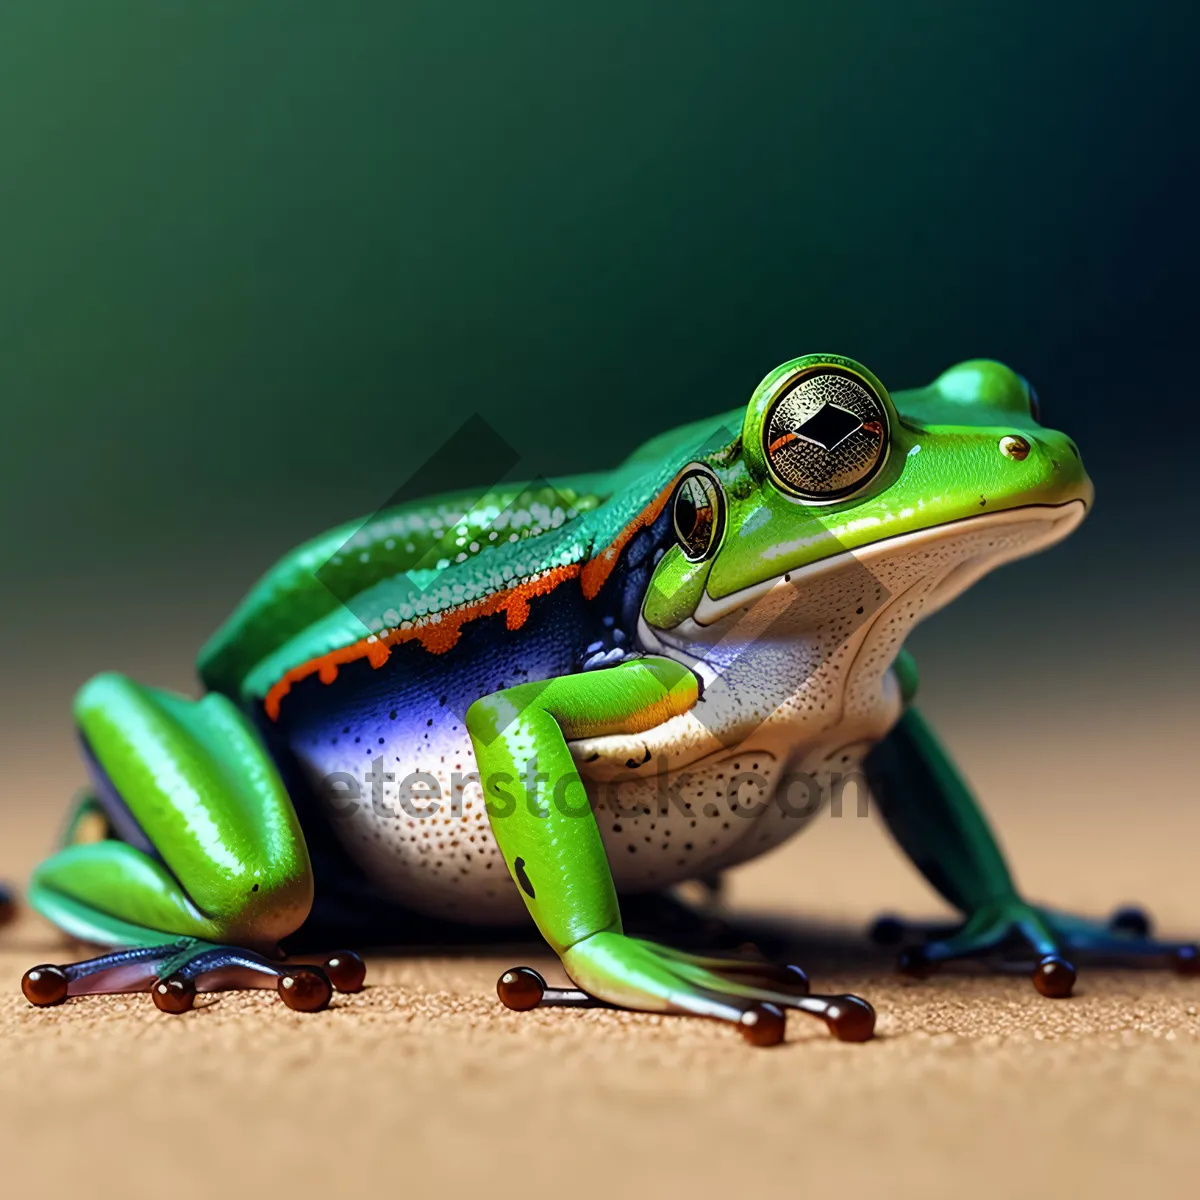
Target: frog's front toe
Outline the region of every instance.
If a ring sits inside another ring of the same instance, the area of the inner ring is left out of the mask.
[[[532,967],[514,967],[502,975],[496,987],[501,1000],[508,1008],[524,1012],[536,1007],[587,1007],[606,1006],[713,1018],[735,1024],[749,1043],[760,1046],[776,1045],[785,1038],[785,1010],[792,1009],[820,1017],[838,1040],[860,1043],[874,1036],[875,1012],[867,1002],[853,995],[812,995],[803,970],[755,957],[719,957],[697,956],[622,935],[607,933],[589,937],[563,955],[564,964],[579,988],[551,988]]]
[[[339,950],[321,966],[281,962],[242,947],[213,945],[190,938],[164,944],[120,950],[72,964],[40,964],[25,972],[21,988],[28,1002],[41,1008],[56,1005],[69,998],[93,995],[148,992],[157,1008],[165,1013],[180,1014],[192,1009],[199,993],[228,990],[275,989],[284,1004],[295,1011],[314,1012],[327,1008],[334,992],[360,991],[366,973],[361,958],[352,952]]]

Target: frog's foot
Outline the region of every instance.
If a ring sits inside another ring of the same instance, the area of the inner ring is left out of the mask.
[[[17,914],[17,905],[16,900],[12,892],[0,884],[0,928],[12,922]]]
[[[570,977],[584,990],[549,988],[539,974],[528,967],[513,968],[501,977],[497,989],[503,1004],[524,1011],[540,1005],[586,1007],[608,1004],[629,1009],[710,1017],[734,1023],[752,1045],[777,1045],[785,1035],[784,1009],[794,1009],[822,1018],[837,1039],[855,1042],[867,1041],[874,1032],[875,1014],[868,1002],[851,995],[811,996],[805,974],[797,967],[780,965],[759,959],[697,956],[617,933],[598,933],[566,950],[561,959]]]
[[[314,1012],[327,1008],[334,989],[345,992],[360,991],[365,973],[361,958],[351,952],[337,952],[321,966],[277,962],[253,951],[230,945],[216,945],[189,937],[170,943],[119,950],[92,959],[65,965],[42,964],[28,970],[22,980],[22,991],[30,1003],[39,1006],[56,1005],[69,997],[149,991],[157,1008],[173,1015],[191,1010],[198,992],[252,988],[275,989],[283,1002],[295,1011]]]
[[[1070,997],[1077,977],[1075,961],[1084,960],[1114,964],[1154,966],[1172,965],[1183,974],[1200,974],[1200,953],[1195,945],[1153,939],[1150,920],[1140,909],[1120,908],[1107,920],[1086,919],[1010,899],[985,905],[951,933],[943,927],[927,927],[928,940],[902,951],[897,964],[902,973],[926,978],[946,962],[969,959],[998,959],[1012,964],[1032,955],[1032,983],[1043,995],[1053,998]],[[882,918],[871,930],[876,941],[901,940],[921,927],[906,925],[894,918]]]

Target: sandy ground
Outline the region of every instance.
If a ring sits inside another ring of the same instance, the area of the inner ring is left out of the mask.
[[[528,949],[370,959],[369,988],[316,1017],[290,1013],[269,993],[216,995],[186,1018],[162,1016],[145,996],[71,1001],[58,1009],[34,1010],[18,994],[19,974],[35,961],[68,957],[56,934],[29,917],[0,936],[0,1132],[6,1193],[209,1196],[234,1187],[313,1196],[333,1187],[398,1194],[619,1194],[632,1188],[669,1195],[766,1194],[937,1196],[1191,1194],[1200,1157],[1195,1145],[1200,1093],[1200,985],[1162,973],[1085,972],[1071,1001],[1042,1000],[1024,979],[947,974],[926,983],[901,982],[859,938],[864,920],[882,908],[933,914],[937,903],[872,820],[845,817],[822,825],[733,877],[732,906],[802,921],[817,990],[855,990],[872,1000],[880,1013],[878,1040],[863,1046],[838,1044],[817,1023],[793,1014],[784,1046],[756,1051],[726,1027],[699,1021],[602,1011],[509,1013],[492,990],[501,969],[531,957]],[[1161,711],[1054,730],[1024,727],[1020,743],[958,727],[957,747],[996,819],[1029,894],[1098,913],[1130,898],[1145,901],[1168,932],[1200,929],[1200,890],[1193,870],[1200,816],[1191,786],[1165,786],[1163,773],[1185,753],[1196,710],[1165,703]],[[46,843],[59,804],[6,820],[0,867],[16,877]],[[1118,772],[1101,750],[1120,741],[1137,751]],[[1145,787],[1147,761],[1158,782]]]

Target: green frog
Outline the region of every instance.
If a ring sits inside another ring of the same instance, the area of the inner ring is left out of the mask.
[[[30,903],[70,935],[114,949],[87,962],[31,968],[22,988],[38,1005],[101,992],[148,990],[163,1011],[185,1012],[199,991],[232,986],[273,986],[291,1007],[308,1012],[363,984],[362,960],[348,950],[307,965],[280,958],[281,943],[328,912],[399,944],[426,920],[473,926],[532,920],[576,987],[551,988],[529,967],[504,972],[498,991],[510,1008],[594,1003],[727,1020],[757,1045],[780,1041],[788,1008],[815,1014],[845,1041],[871,1037],[874,1011],[858,996],[812,996],[800,967],[752,954],[695,953],[625,933],[619,900],[709,878],[777,847],[850,788],[870,788],[897,843],[964,920],[905,949],[901,968],[923,974],[948,961],[1020,950],[1045,996],[1070,994],[1078,955],[1171,957],[1190,970],[1196,949],[1154,940],[1136,912],[1114,922],[1076,917],[1032,904],[1020,894],[978,804],[916,706],[917,670],[903,643],[911,628],[993,568],[1062,540],[1084,519],[1094,493],[1073,440],[1041,423],[1036,394],[1023,377],[995,361],[962,362],[923,388],[890,394],[867,368],[841,355],[807,354],[771,371],[743,407],[655,436],[613,471],[397,505],[299,546],[262,577],[198,656],[205,695],[195,700],[106,673],[85,683],[73,708],[91,784],[79,799],[61,847],[33,872]]]

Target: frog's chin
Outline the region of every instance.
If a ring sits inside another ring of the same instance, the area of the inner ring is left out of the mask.
[[[1041,550],[1069,535],[1086,513],[1084,501],[1074,500],[1060,505],[1029,506],[976,516],[877,541],[870,546],[838,554],[718,599],[705,594],[692,616],[669,630],[651,629],[642,617],[638,637],[644,650],[670,656],[692,667],[707,688],[746,657],[747,647],[755,644],[761,671],[799,687],[818,671],[836,671],[838,663],[870,663],[875,676],[887,670],[911,628],[955,598],[988,571]],[[874,647],[864,658],[862,647]]]

